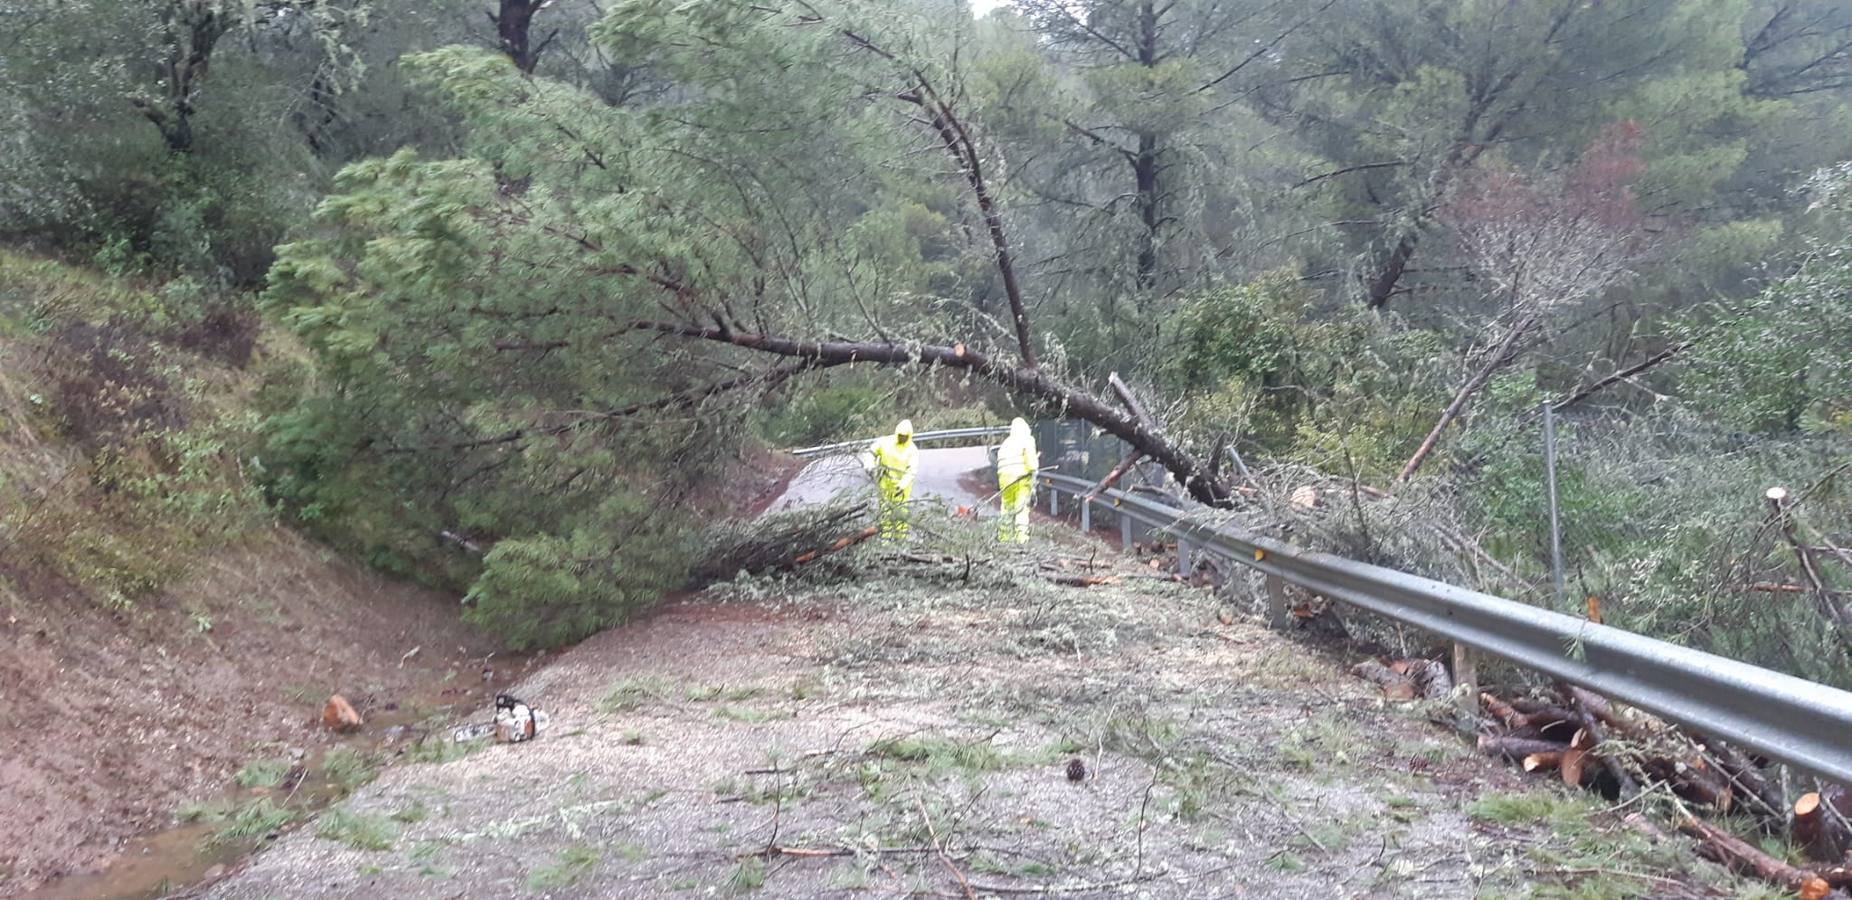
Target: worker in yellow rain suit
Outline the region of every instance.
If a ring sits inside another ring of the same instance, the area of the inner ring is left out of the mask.
[[[861,459],[864,470],[876,479],[879,496],[881,533],[884,539],[903,539],[908,535],[907,504],[910,499],[919,449],[913,440],[913,426],[910,420],[901,420],[893,433],[877,439],[863,452]]]
[[[1023,418],[1015,418],[1011,423],[1009,435],[999,449],[997,459],[997,474],[1001,498],[999,537],[1003,542],[1026,542],[1028,538],[1029,513],[1034,491],[1034,477],[1039,468],[1039,454],[1028,424]]]

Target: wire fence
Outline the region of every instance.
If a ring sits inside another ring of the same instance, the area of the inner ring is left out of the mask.
[[[1689,411],[1628,416],[1600,411],[1576,415],[1537,415],[1525,432],[1532,450],[1487,465],[1459,485],[1493,554],[1540,586],[1531,602],[1827,683],[1852,684],[1852,492],[1842,486],[1852,474],[1852,447],[1830,433],[1776,437],[1736,433]]]

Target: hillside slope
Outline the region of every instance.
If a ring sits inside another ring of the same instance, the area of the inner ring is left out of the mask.
[[[12,812],[0,823],[0,896],[24,891],[57,876],[99,869],[132,845],[131,837],[170,826],[181,804],[214,797],[249,760],[295,748],[309,755],[332,740],[314,722],[324,700],[341,691],[367,712],[481,700],[489,642],[460,625],[454,597],[389,581],[344,562],[274,522],[246,479],[240,440],[252,428],[247,399],[271,353],[254,320],[225,309],[185,319],[176,310],[201,308],[194,294],[171,303],[174,286],[139,285],[36,259],[0,253],[0,716],[12,725],[0,734],[0,805]]]

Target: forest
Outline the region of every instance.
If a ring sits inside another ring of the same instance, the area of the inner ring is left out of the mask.
[[[617,622],[685,581],[708,501],[766,449],[875,434],[907,415],[927,429],[1068,416],[1126,441],[1201,504],[1259,518],[1253,492],[1318,482],[1335,507],[1307,541],[1844,687],[1852,681],[1852,7],[1833,0],[1018,0],[984,9],[946,0],[0,0],[0,308],[8,335],[30,340],[43,389],[29,407],[93,453],[84,501],[56,516],[18,473],[0,484],[10,518],[1,540],[124,606],[163,584],[188,549],[274,516],[385,572],[468,595],[464,615],[521,647],[558,645]],[[1553,419],[1565,585],[1553,587],[1541,420]],[[231,393],[190,375],[200,359],[244,374]],[[1152,422],[1126,411],[1106,386],[1115,373],[1149,405]]]

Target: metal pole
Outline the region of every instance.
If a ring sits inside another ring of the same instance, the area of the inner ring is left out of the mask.
[[[1083,534],[1090,533],[1092,529],[1091,516],[1091,502],[1083,497],[1080,502],[1081,511],[1080,515],[1081,523],[1081,529]]]
[[[1292,621],[1286,598],[1284,581],[1280,576],[1273,574],[1266,574],[1264,579],[1267,595],[1267,620],[1269,627],[1278,630],[1285,630]]]
[[[1059,493],[1050,484],[1047,488],[1049,503],[1049,516],[1054,517],[1059,516]]]
[[[1122,542],[1122,552],[1131,550],[1133,543],[1133,537],[1132,520],[1122,510],[1118,515],[1120,526]]]
[[[1187,578],[1192,573],[1191,556],[1192,547],[1187,539],[1179,538],[1177,545],[1177,552],[1178,574]]]
[[[1561,544],[1556,472],[1556,450],[1554,416],[1551,404],[1547,402],[1542,405],[1544,436],[1544,449],[1550,524],[1551,564],[1554,591],[1559,609],[1564,601],[1565,591]]]

